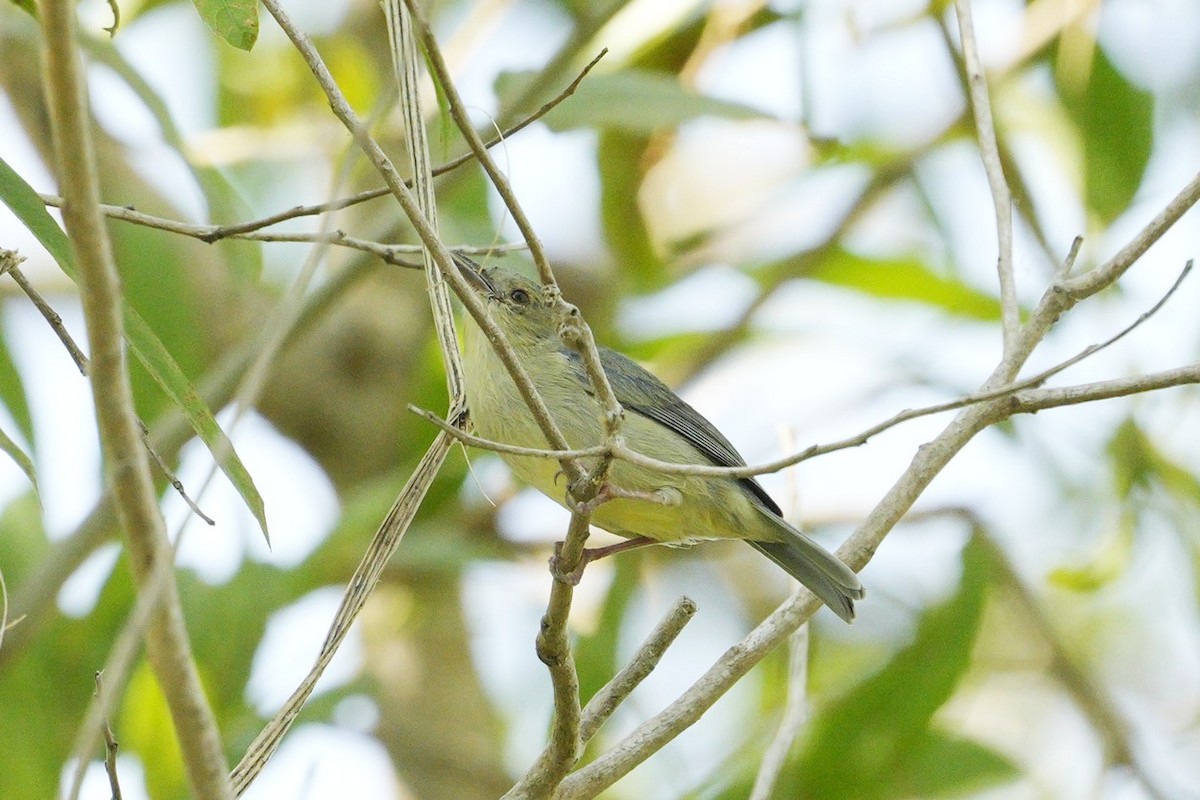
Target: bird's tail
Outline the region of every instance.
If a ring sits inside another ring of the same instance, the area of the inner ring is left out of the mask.
[[[773,518],[785,531],[785,540],[767,542],[750,540],[746,541],[781,567],[811,591],[841,618],[849,623],[855,616],[854,601],[865,597],[865,591],[857,575],[839,559],[806,536],[778,518]]]

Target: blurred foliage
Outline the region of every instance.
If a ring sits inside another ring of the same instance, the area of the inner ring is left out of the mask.
[[[831,350],[828,379],[802,364],[771,362],[769,382],[733,387],[751,424],[792,424],[775,395],[833,422],[805,428],[804,436],[844,435],[950,385],[968,387],[990,367],[992,354],[953,357],[983,332],[999,352],[994,242],[964,97],[951,4],[690,4],[662,18],[613,1],[505,5],[444,1],[429,8],[471,105],[502,129],[563,89],[603,46],[611,51],[584,83],[537,126],[536,135],[583,145],[594,186],[565,184],[557,150],[513,165],[513,175],[563,199],[538,216],[563,286],[599,333],[676,381],[735,364],[765,342]],[[1175,742],[1195,741],[1198,687],[1187,681],[1187,659],[1165,646],[1119,647],[1155,634],[1182,650],[1194,646],[1200,511],[1194,392],[1178,392],[1073,426],[1015,421],[972,483],[983,490],[952,495],[950,522],[912,521],[882,549],[858,623],[849,633],[813,623],[812,717],[790,750],[774,798],[1061,797],[1040,768],[1032,730],[1059,730],[1024,708],[1033,692],[990,697],[988,725],[969,724],[953,707],[993,679],[1049,686],[1095,728],[1083,691],[1019,648],[980,655],[977,642],[1002,635],[1041,643],[1046,626],[994,621],[985,609],[1016,587],[1083,631],[1118,630],[1082,669],[1097,694],[1116,689],[1155,709],[1154,690],[1131,679],[1146,652],[1179,691],[1170,715],[1147,711],[1129,726]],[[503,565],[541,565],[549,551],[542,525],[507,502],[516,492],[480,457],[474,477],[456,448],[440,473],[363,621],[364,659],[356,678],[315,695],[300,720],[339,726],[338,703],[352,695],[369,697],[380,717],[373,729],[405,790],[421,800],[496,798],[541,744],[547,689],[531,651],[547,580],[512,577]],[[405,406],[444,410],[447,400],[421,277],[333,247],[298,328],[269,370],[256,411],[310,456],[338,493],[336,518],[302,559],[235,554],[236,570],[220,582],[183,567],[178,578],[198,666],[234,764],[265,722],[248,689],[271,620],[321,588],[342,586],[434,432]],[[171,218],[228,224],[327,199],[334,167],[353,150],[293,47],[272,29],[260,36],[255,1],[124,2],[117,37],[86,29],[104,201]],[[1086,219],[1090,242],[1125,236],[1111,227],[1142,197],[1151,159],[1195,130],[1197,71],[1152,88],[1129,65],[1129,39],[1103,3],[988,65],[1002,148],[1018,202],[1018,281],[1030,306],[1066,249],[1059,213]],[[272,514],[314,502],[292,486],[292,464],[238,457],[215,421],[230,403],[234,354],[254,347],[309,251],[300,245],[227,240],[210,244],[115,221],[110,227],[124,282],[137,405],[173,466],[188,438],[205,440],[263,530]],[[0,797],[54,797],[94,682],[135,599],[120,540],[105,506],[72,531],[50,533],[36,493],[21,487],[0,500],[0,566],[10,597],[0,655],[0,730],[9,731]],[[624,663],[639,633],[688,579],[704,591],[698,618],[679,643],[691,660],[677,674],[695,674],[697,652],[720,654],[786,595],[769,566],[701,546],[688,553],[628,554],[580,595],[576,654],[584,702]],[[71,251],[58,219],[37,197],[50,147],[32,2],[0,7],[0,90],[13,111],[0,145],[0,233],[21,230],[40,243],[27,268],[56,306],[71,307]],[[695,730],[604,797],[746,798],[790,687],[778,653],[714,711],[724,722]],[[346,94],[399,165],[407,158],[391,108],[391,64],[378,4],[352,1],[297,9]],[[0,343],[0,448],[45,495],[57,462],[82,458],[45,434],[64,422],[25,355],[31,314],[6,277]],[[122,687],[112,725],[155,800],[188,796],[169,719],[153,674],[142,662]],[[442,235],[453,243],[494,244],[505,219],[480,168],[470,164],[438,179]],[[382,243],[416,239],[385,199],[341,211],[334,227]],[[872,486],[877,464],[901,464],[924,439],[895,433],[896,451],[856,451],[839,481]],[[695,308],[664,307],[692,274],[712,265],[737,275],[741,292],[680,295]],[[431,97],[435,164],[463,151],[440,100]],[[1041,5],[976,2],[1019,31]],[[670,697],[640,693],[622,713],[642,720],[686,687],[682,677]],[[1005,470],[1021,471],[1052,497],[1010,499]],[[944,51],[902,52],[909,36],[934,27],[946,34]],[[1000,569],[969,530],[1011,547],[1021,569]],[[1085,344],[1110,336],[1112,315],[1082,313]],[[340,195],[380,185],[358,158]],[[1161,369],[1162,363],[1125,350],[1109,371]],[[67,577],[92,574],[91,596],[67,604]],[[862,517],[875,496],[835,503],[838,519]],[[925,557],[924,534],[954,539],[949,556]],[[588,745],[594,759],[624,730],[616,720]],[[1179,332],[1170,359],[1195,360],[1196,342]],[[329,620],[313,619],[293,636],[319,642]],[[1126,766],[1098,757],[1097,787]],[[1002,505],[1019,520],[966,521]],[[1180,574],[1145,576],[1166,559]],[[857,368],[870,379],[839,391]],[[273,524],[272,536],[287,544],[294,532]],[[1086,247],[1079,271],[1104,256]],[[1190,176],[1168,164],[1172,188]],[[281,229],[314,231],[312,218]],[[1129,599],[1154,595],[1152,611]],[[1055,352],[1081,348],[1068,335]]]

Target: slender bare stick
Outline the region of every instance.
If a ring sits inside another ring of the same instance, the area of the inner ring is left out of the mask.
[[[103,723],[103,733],[105,744],[105,757],[104,762],[112,800],[121,800],[122,796],[117,769],[117,754],[119,746],[108,720],[106,718]],[[100,696],[103,692],[102,672],[97,671],[95,675],[95,696]]]
[[[170,553],[150,473],[148,457],[140,439],[124,352],[121,287],[99,208],[97,168],[90,133],[86,89],[78,47],[74,3],[63,0],[46,0],[40,7],[45,53],[45,86],[51,112],[53,137],[65,201],[63,215],[79,275],[82,305],[88,332],[94,402],[101,442],[139,590],[144,590],[156,568]],[[232,796],[216,723],[203,691],[191,652],[174,581],[168,581],[147,636],[148,653],[172,716],[192,791],[197,798],[223,800]]]
[[[687,597],[681,597],[651,633],[628,663],[588,701],[581,714],[580,735],[583,742],[588,742],[619,706],[657,666],[663,655],[694,616],[697,609],[695,602]]]
[[[986,76],[975,36],[972,17],[971,0],[954,0],[956,9],[970,100],[981,157],[993,199],[998,243],[997,268],[1000,292],[1002,332],[1005,352],[1009,351],[1020,328],[1019,307],[1016,294],[1013,262],[1013,228],[1012,197],[1004,173],[992,112]]]
[[[748,800],[770,800],[774,795],[774,787],[792,746],[801,732],[809,714],[807,690],[809,642],[808,636],[809,626],[805,624],[800,626],[789,638],[787,697],[785,709],[775,735],[765,751]]]

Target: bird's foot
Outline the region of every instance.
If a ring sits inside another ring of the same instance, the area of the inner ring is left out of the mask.
[[[572,509],[584,513],[592,513],[603,504],[616,499],[628,499],[641,501],[669,507],[679,506],[682,502],[682,493],[674,487],[662,487],[653,491],[642,491],[623,488],[609,481],[605,481],[600,486],[593,498],[584,502],[574,502],[569,492],[567,496],[568,503]]]
[[[554,554],[549,561],[549,568],[552,576],[555,580],[573,586],[577,586],[587,565],[593,561],[622,552],[658,543],[656,540],[638,536],[607,546],[596,548],[585,548],[582,552],[578,564],[572,569],[568,571],[564,569],[560,561],[562,542],[556,542],[554,548]]]

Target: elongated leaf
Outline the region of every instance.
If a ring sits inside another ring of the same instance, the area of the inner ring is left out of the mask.
[[[74,280],[75,276],[73,257],[68,239],[60,226],[47,211],[36,191],[0,157],[0,198],[18,218],[35,236],[67,274]]]
[[[248,471],[236,454],[230,441],[202,399],[192,386],[169,353],[142,318],[131,307],[126,307],[124,316],[127,340],[131,350],[167,395],[180,407],[191,422],[193,428],[214,456],[219,466],[240,493],[269,541],[269,537],[263,501]]]
[[[830,257],[810,266],[804,276],[830,284],[856,289],[875,297],[913,301],[935,306],[955,315],[986,321],[999,320],[1000,311],[998,299],[953,278],[938,274],[917,258],[874,259],[839,250]]]
[[[1088,207],[1107,224],[1126,210],[1139,187],[1150,157],[1153,140],[1153,95],[1133,85],[1110,61],[1103,48],[1097,46],[1091,61],[1089,74],[1083,77],[1064,73],[1061,60],[1056,74],[1059,79],[1060,95],[1067,111],[1077,126],[1084,153],[1085,169],[1085,196]]]
[[[718,117],[741,120],[767,118],[765,113],[747,105],[698,94],[687,89],[674,77],[668,74],[649,70],[626,69],[605,75],[590,76],[580,84],[573,96],[550,111],[541,121],[555,131],[581,128],[618,129],[629,133],[647,135],[662,129],[675,127],[687,121],[702,117]],[[496,91],[502,101],[515,96],[534,79],[535,72],[503,73],[496,82]]]
[[[22,435],[36,452],[36,444],[32,419],[22,378],[12,358],[5,340],[0,336],[0,400],[13,418]]]
[[[140,316],[127,305],[124,314],[126,340],[135,355],[155,380],[184,413],[192,427],[208,447],[219,465],[240,493],[269,540],[262,499],[249,474],[213,415],[159,339]],[[73,281],[78,279],[69,242],[64,231],[48,213],[37,193],[0,158],[0,197],[34,234]]]
[[[257,0],[193,0],[201,18],[215,34],[232,46],[248,52],[255,44],[259,30]]]

